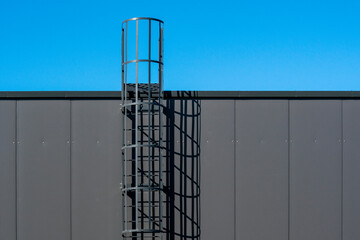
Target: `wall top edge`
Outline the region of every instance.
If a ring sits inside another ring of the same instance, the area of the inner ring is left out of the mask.
[[[360,91],[164,91],[164,98],[167,99],[231,99],[254,98],[360,98]],[[0,91],[0,99],[39,99],[43,98],[50,99],[48,98],[59,99],[91,99],[95,98],[97,99],[101,98],[108,99],[121,99],[121,91]]]

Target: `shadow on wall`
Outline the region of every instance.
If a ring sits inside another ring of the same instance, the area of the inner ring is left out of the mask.
[[[167,197],[166,214],[166,239],[200,239],[200,156],[201,104],[200,100],[176,100],[172,99],[166,101],[166,106],[164,110],[166,121],[166,128],[167,170],[165,192]]]

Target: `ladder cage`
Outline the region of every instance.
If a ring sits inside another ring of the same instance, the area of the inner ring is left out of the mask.
[[[164,198],[163,197],[163,159],[166,155],[163,150],[162,127],[162,108],[163,70],[163,32],[164,24],[161,20],[152,18],[133,18],[124,21],[122,25],[122,95],[121,99],[122,113],[122,181],[121,185],[123,198],[122,207],[123,220],[122,231],[123,238],[138,239],[162,239]]]

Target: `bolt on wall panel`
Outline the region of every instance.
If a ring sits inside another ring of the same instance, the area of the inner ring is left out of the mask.
[[[290,240],[341,240],[341,212],[342,156],[342,138],[341,100],[291,100],[290,105],[290,199]]]
[[[343,103],[343,240],[347,240],[360,239],[360,189],[359,185],[360,181],[360,128],[360,100],[344,100]]]
[[[17,214],[18,232],[17,240],[66,240],[70,239],[70,127],[70,102],[61,100],[30,100],[28,101],[18,101],[17,128],[17,200],[18,210]]]
[[[240,240],[244,239],[249,240],[288,240],[288,100],[236,100],[236,107],[236,201],[236,239]]]
[[[16,131],[16,101],[0,100],[0,240],[16,240],[16,170],[15,172],[16,164],[15,143],[16,139],[15,135]]]
[[[200,199],[201,205],[201,239],[234,239],[234,221],[235,217],[234,208],[234,160],[235,156],[234,139],[234,100],[203,100],[201,104],[201,175],[200,179],[201,193]]]
[[[72,216],[72,240],[97,240],[101,239],[108,240],[115,240],[121,239],[121,192],[120,188],[121,174],[121,140],[120,101],[114,100],[73,100],[71,103],[71,136],[72,140],[71,147],[71,178],[72,186],[71,190]]]

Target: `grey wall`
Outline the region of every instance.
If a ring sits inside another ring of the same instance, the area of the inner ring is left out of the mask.
[[[70,234],[70,145],[68,142],[70,139],[70,105],[69,101],[57,100],[59,101],[21,101],[17,102],[17,122],[16,127],[18,145],[16,153],[17,173],[17,239],[68,239]]]
[[[180,239],[292,240],[349,240],[360,239],[360,187],[360,100],[311,100],[239,99],[235,100],[203,100],[195,102],[191,100],[169,100],[167,104],[176,111],[167,114],[174,128],[167,136],[172,139],[175,170],[172,180],[178,197],[174,197],[173,230]],[[73,240],[115,240],[121,237],[120,150],[121,143],[120,100],[0,100],[0,240],[46,240],[50,239]],[[197,158],[196,144],[200,144],[200,159]],[[200,228],[202,237],[198,237],[198,224]],[[200,187],[200,198],[197,191],[198,183]],[[196,182],[189,180],[188,176],[195,178]]]
[[[236,101],[235,104],[235,130],[236,134],[235,157],[235,177],[236,224],[236,239],[274,239],[283,240],[288,239],[288,164],[288,101],[284,100],[254,100],[252,101]]]
[[[217,101],[215,100],[201,101],[201,161],[201,177],[200,181],[201,185],[201,239],[234,239],[236,226],[235,223],[235,175],[234,168],[235,164],[234,123],[234,101],[230,100]]]
[[[0,239],[3,240],[7,239],[11,240],[16,238],[16,169],[16,130],[16,101],[0,101]]]

